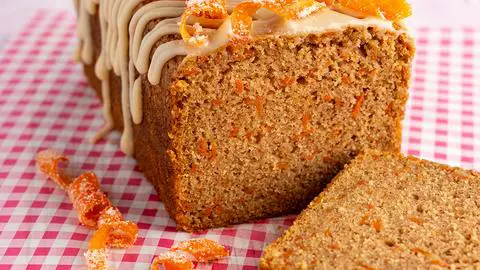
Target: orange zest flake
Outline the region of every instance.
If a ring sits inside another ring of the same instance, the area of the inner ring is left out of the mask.
[[[68,157],[67,157],[53,149],[47,149],[37,153],[36,158],[36,165],[39,170],[46,175],[56,183],[64,190],[68,189],[71,180],[69,175],[66,174],[64,170],[68,165],[69,161]]]
[[[354,106],[352,113],[352,117],[356,118],[359,113],[365,99],[365,95],[363,94],[362,94],[356,98],[356,104]]]
[[[239,3],[234,9],[230,17],[232,26],[232,30],[236,39],[244,39],[249,37],[251,31],[253,20],[253,16],[260,8],[264,8],[273,12],[287,20],[303,18],[325,7],[325,3],[320,3],[314,0],[250,0]]]
[[[208,37],[207,36],[202,28],[199,23],[195,23],[192,28],[188,23],[188,18],[192,16],[199,18],[206,19],[225,19],[228,15],[225,0],[189,0],[180,21],[180,33],[184,41],[191,46],[198,47],[206,45],[208,41]]]
[[[207,239],[192,239],[185,241],[181,242],[177,245],[174,246],[170,249],[173,251],[182,251],[191,254],[197,262],[208,262],[218,260],[227,257],[229,254],[228,250],[223,246],[214,241]]]
[[[71,184],[68,190],[68,193],[74,208],[77,212],[78,217],[81,223],[88,227],[93,228],[97,228],[97,222],[101,212],[112,205],[104,193],[100,191],[99,183],[95,174],[91,172],[87,172],[76,178]]]
[[[385,18],[393,22],[397,22],[407,17],[411,16],[412,12],[411,7],[406,0],[325,0],[323,1],[319,0],[320,2],[324,2],[335,9],[342,11],[353,11],[353,13],[359,13],[365,17],[370,16]]]
[[[187,257],[187,255],[182,253],[171,251],[169,251],[156,257],[155,257],[151,265],[151,270],[158,270],[160,265],[164,265],[163,266],[165,270],[187,270],[194,269],[194,265],[191,259]]]

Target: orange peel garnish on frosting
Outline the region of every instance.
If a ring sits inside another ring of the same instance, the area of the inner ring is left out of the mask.
[[[227,257],[229,254],[228,250],[223,246],[212,240],[206,239],[192,239],[183,241],[178,244],[173,246],[170,250],[156,257],[153,261],[151,266],[151,270],[157,270],[159,265],[163,265],[166,270],[186,270],[193,269],[193,262],[202,262],[202,263],[215,261]]]
[[[280,16],[286,20],[299,19],[310,15],[326,7],[325,3],[320,3],[314,0],[250,0],[239,3],[234,9],[230,17],[232,25],[232,30],[235,38],[244,38],[249,36],[251,31],[253,20],[253,16],[259,9],[264,8],[273,12]]]
[[[177,250],[185,252],[190,254],[194,257],[196,262],[206,262],[218,260],[228,256],[229,254],[228,250],[223,246],[212,240],[206,239],[193,239],[181,242],[177,245],[174,246],[170,249],[173,251],[177,251]]]
[[[184,12],[181,17],[180,26],[180,33],[184,41],[188,44],[195,47],[199,47],[207,44],[208,40],[208,36],[204,33],[203,29],[199,23],[196,23],[192,26],[188,25],[187,19],[192,16],[199,18],[206,19],[225,19],[228,15],[225,0],[189,0],[186,7]]]
[[[69,175],[65,171],[65,167],[67,167],[69,163],[69,159],[64,155],[60,153],[53,149],[47,149],[37,153],[36,158],[36,165],[39,170],[56,183],[63,189],[67,189],[70,183],[71,179]]]
[[[48,149],[37,154],[36,161],[38,169],[67,191],[71,201],[81,223],[86,226],[92,228],[97,229],[90,241],[88,251],[85,253],[88,269],[107,269],[108,265],[107,254],[107,248],[126,248],[132,246],[137,239],[138,231],[138,226],[133,222],[129,221],[125,221],[122,215],[118,209],[112,206],[110,201],[106,195],[101,191],[99,182],[96,176],[93,172],[87,172],[80,175],[72,181],[70,176],[65,173],[60,163],[64,165],[68,165],[68,158],[52,149]]]
[[[386,19],[395,22],[399,21],[412,15],[412,10],[410,4],[405,0],[322,0],[318,0],[325,3],[334,8],[342,10],[343,9],[351,10],[357,12],[366,16],[372,16]]]

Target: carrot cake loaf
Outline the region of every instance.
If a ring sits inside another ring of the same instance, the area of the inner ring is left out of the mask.
[[[266,249],[261,260],[261,268],[266,269],[437,269],[445,267],[451,269],[480,269],[480,173],[447,166],[395,153],[386,153],[370,150],[361,154],[336,176],[327,189],[319,195],[297,219],[294,224],[285,234]]]
[[[413,42],[402,25],[402,19],[410,15],[410,6],[403,0],[374,1],[254,0],[226,2],[222,0],[159,1],[145,0],[77,0],[79,44],[75,57],[82,62],[89,82],[103,102],[104,128],[91,140],[96,141],[113,128],[122,132],[120,146],[123,151],[137,160],[145,175],[155,187],[171,216],[182,230],[192,231],[244,222],[249,220],[297,212],[306,206],[336,173],[360,151],[367,148],[389,151],[399,151],[401,127],[414,52]]]

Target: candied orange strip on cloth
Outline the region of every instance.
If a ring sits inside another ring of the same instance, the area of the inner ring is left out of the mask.
[[[91,172],[87,172],[76,178],[70,185],[68,189],[68,194],[72,202],[74,208],[77,212],[78,217],[81,223],[90,228],[96,228],[100,213],[105,209],[111,206],[111,203],[105,194],[100,189],[99,183],[95,174]]]
[[[207,36],[203,32],[203,30],[199,23],[195,23],[193,27],[189,26],[187,22],[188,18],[192,16],[203,19],[225,19],[228,15],[225,0],[188,0],[187,5],[183,14],[181,18],[180,25],[180,32],[184,41],[188,44],[195,47],[206,45],[207,41]]]
[[[163,265],[166,270],[184,270],[193,269],[193,262],[209,262],[221,259],[227,257],[229,254],[228,250],[223,246],[214,241],[207,239],[190,239],[192,240],[181,241],[178,245],[174,245],[170,250],[156,257],[153,261],[151,266],[151,270],[157,270],[159,265]]]
[[[170,249],[173,251],[179,250],[190,254],[194,257],[196,262],[205,262],[218,260],[228,256],[228,250],[223,246],[212,240],[206,239],[192,239],[185,241],[181,242],[177,245],[175,245]]]
[[[194,268],[193,261],[185,254],[177,252],[171,251],[162,254],[154,258],[151,266],[151,270],[158,270],[160,265],[164,265],[163,266],[165,270],[189,270]]]
[[[114,207],[109,207],[102,212],[98,220],[98,229],[96,230],[89,243],[89,248],[84,255],[86,259],[88,268],[94,270],[107,269],[108,265],[107,254],[107,247],[120,248],[126,248],[132,246],[136,240],[138,233],[138,226],[134,223],[130,221],[125,221],[119,210]]]
[[[65,173],[65,169],[69,163],[69,158],[53,149],[47,149],[37,153],[36,158],[36,166],[41,172],[45,174],[62,188],[66,190],[71,182],[71,178]]]
[[[39,152],[36,157],[37,167],[50,178],[67,191],[71,201],[81,223],[90,228],[97,228],[89,244],[89,250],[85,253],[88,269],[107,269],[108,265],[106,248],[110,247],[117,248],[126,248],[132,246],[137,239],[138,231],[138,226],[134,223],[130,221],[125,221],[122,215],[118,209],[112,206],[110,201],[107,197],[100,189],[100,185],[96,175],[92,172],[86,172],[71,181],[71,177],[66,174],[60,163],[66,166],[68,165],[68,158],[52,149]]]

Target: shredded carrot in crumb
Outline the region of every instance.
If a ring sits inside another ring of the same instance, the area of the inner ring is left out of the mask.
[[[246,131],[245,136],[247,140],[251,142],[253,137],[253,132],[251,131]]]
[[[361,94],[358,98],[357,96],[357,101],[355,105],[354,106],[353,110],[352,115],[354,118],[359,114],[360,110],[365,99],[365,95],[363,94]]]
[[[214,160],[217,156],[217,146],[214,144],[212,144],[210,153],[209,160]]]
[[[357,182],[357,186],[363,186],[367,184],[368,182],[364,180],[361,180]]]
[[[282,170],[288,169],[289,165],[287,162],[278,162],[277,164],[277,168],[281,169]]]
[[[239,134],[240,130],[240,128],[236,127],[234,127],[230,132],[230,138],[237,138]]]
[[[302,117],[302,125],[304,129],[308,129],[308,126],[312,118],[312,114],[309,112],[305,113]]]
[[[364,215],[361,219],[359,223],[359,225],[367,225],[369,224],[368,220],[370,216],[370,214],[368,213]]]
[[[432,264],[437,265],[443,267],[449,267],[449,264],[447,263],[443,260],[439,260],[441,259],[437,260],[432,260],[431,262]]]
[[[415,247],[411,249],[412,252],[421,254],[425,256],[430,256],[431,254],[431,253],[423,249],[416,247]]]
[[[263,117],[265,109],[264,106],[266,102],[265,98],[264,97],[256,96],[255,103],[257,116],[259,117]]]
[[[418,217],[414,216],[410,217],[408,219],[413,222],[419,224],[417,225],[422,225],[424,222],[424,220]]]
[[[204,138],[200,138],[198,142],[198,151],[201,155],[206,156],[208,155],[208,143]]]
[[[195,164],[191,164],[191,170],[193,173],[197,172],[197,165]]]
[[[334,243],[331,244],[330,245],[329,243],[328,248],[338,250],[340,249],[340,246],[338,244]]]
[[[380,219],[375,219],[377,220],[374,220],[372,225],[376,231],[376,232],[380,232],[381,231],[383,227],[382,222]]]
[[[367,264],[362,262],[358,262],[358,265],[368,270],[376,270],[376,268]]]
[[[244,90],[244,83],[240,80],[236,80],[235,83],[235,90],[236,94],[241,95],[241,94]]]
[[[324,101],[329,102],[333,100],[333,97],[329,95],[325,95],[323,98]]]
[[[212,99],[211,102],[211,104],[215,107],[219,107],[225,102],[221,99],[217,98],[216,99]]]
[[[254,105],[255,103],[253,99],[249,97],[245,97],[243,100],[245,104],[250,105]]]
[[[369,209],[373,209],[374,207],[374,205],[369,203],[368,205],[367,203],[367,208]]]
[[[332,237],[332,233],[330,229],[328,227],[326,230],[325,228],[324,235],[328,237]]]

